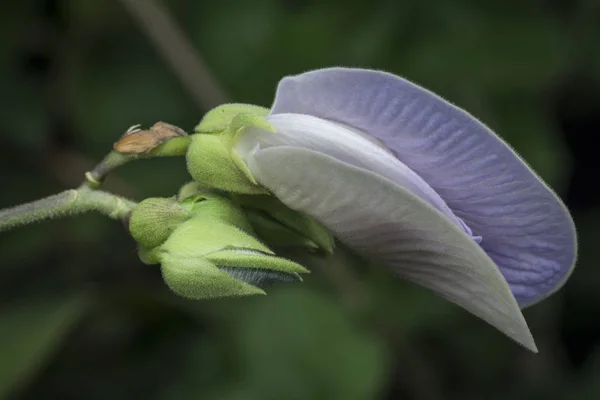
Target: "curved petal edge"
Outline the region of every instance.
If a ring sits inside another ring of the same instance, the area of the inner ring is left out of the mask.
[[[528,349],[537,352],[533,338],[517,303],[507,283],[494,263],[470,237],[440,212],[416,196],[385,178],[311,150],[288,147],[277,147],[258,151],[246,161],[255,178],[290,208],[307,213],[329,228],[339,240],[368,257],[386,266],[400,276],[426,287],[489,323]]]
[[[559,289],[569,276],[575,264],[577,252],[576,230],[568,210],[556,195],[507,144],[476,118],[431,92],[406,80],[386,72],[349,68],[327,68],[284,78],[279,83],[271,114],[292,113],[307,114],[346,125],[370,134],[395,154],[397,158],[423,178],[443,199],[457,216],[471,228],[474,235],[483,237],[482,247],[499,267],[521,307],[536,303]]]

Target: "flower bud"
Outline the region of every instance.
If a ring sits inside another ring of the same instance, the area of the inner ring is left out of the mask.
[[[260,237],[272,246],[292,245],[303,245],[311,249],[319,249],[328,254],[332,254],[335,242],[333,235],[326,228],[313,218],[303,213],[290,209],[273,196],[267,195],[234,195],[233,200],[245,210],[254,229]]]
[[[273,252],[255,238],[238,228],[219,219],[199,215],[192,218],[177,227],[165,243],[156,250],[156,254],[162,265],[163,277],[170,288],[180,295],[197,299],[248,295],[265,293],[258,287],[275,281],[288,281],[301,280],[299,274],[308,272],[304,267],[292,261],[275,256]]]
[[[175,228],[191,216],[191,211],[183,207],[174,198],[148,198],[139,203],[132,212],[129,222],[129,231],[139,245],[150,249],[160,245],[166,240]]]
[[[183,297],[194,299],[209,299],[227,297],[234,297],[259,294],[266,294],[263,290],[257,287],[235,278],[230,275],[225,271],[219,269],[216,265],[205,258],[201,257],[193,258],[182,258],[176,254],[164,253],[161,259],[162,263],[161,268],[163,278],[171,290]]]

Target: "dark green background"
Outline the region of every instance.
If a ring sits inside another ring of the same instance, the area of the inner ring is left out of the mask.
[[[97,215],[44,223],[0,234],[0,397],[19,399],[425,399],[600,399],[600,353],[596,350],[600,335],[600,211],[598,151],[594,143],[600,124],[600,1],[495,0],[311,1],[292,0],[163,1],[232,100],[270,106],[278,78],[313,68],[340,65],[385,69],[418,82],[472,112],[503,136],[563,197],[574,214],[580,237],[580,263],[563,291],[525,312],[541,353],[530,354],[487,325],[458,308],[415,286],[391,278],[386,272],[340,263],[315,270],[305,283],[273,288],[266,297],[219,301],[185,301],[171,294],[162,282],[158,268],[143,265],[137,260],[134,244],[121,225]],[[28,201],[77,185],[85,172],[108,151],[118,136],[130,125],[166,121],[190,130],[207,110],[200,108],[119,0],[20,0],[0,5],[0,208]],[[107,188],[137,199],[153,195],[170,195],[188,179],[182,159],[162,159],[131,164],[109,179]]]

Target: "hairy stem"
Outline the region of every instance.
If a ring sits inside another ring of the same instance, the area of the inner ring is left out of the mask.
[[[53,219],[80,214],[92,211],[99,212],[115,220],[126,220],[135,207],[136,203],[119,196],[98,190],[94,190],[83,184],[80,188],[68,190],[45,198],[11,208],[0,210],[0,232],[24,225],[48,219]]]
[[[123,154],[116,151],[112,151],[97,165],[96,165],[92,171],[86,172],[85,177],[85,184],[93,189],[97,189],[109,173],[113,170],[137,158],[137,155]]]

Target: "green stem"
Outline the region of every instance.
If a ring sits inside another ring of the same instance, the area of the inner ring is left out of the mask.
[[[96,165],[92,171],[86,172],[85,177],[85,184],[93,189],[97,189],[109,173],[113,170],[129,162],[138,158],[138,155],[132,154],[123,154],[116,151],[112,151],[97,165]]]
[[[94,190],[83,184],[80,188],[68,190],[45,198],[11,208],[0,210],[0,232],[24,225],[48,219],[54,219],[94,211],[99,212],[115,220],[126,220],[137,204],[122,197],[102,191]]]

